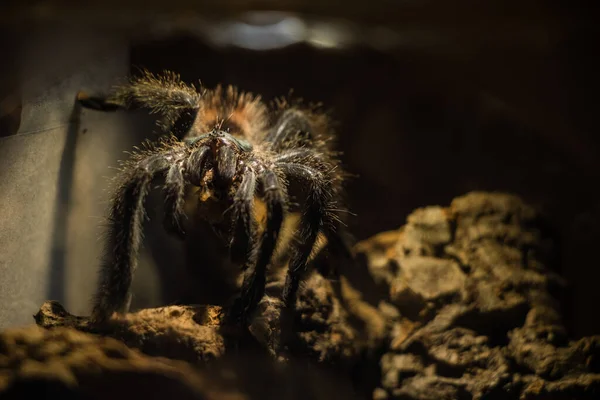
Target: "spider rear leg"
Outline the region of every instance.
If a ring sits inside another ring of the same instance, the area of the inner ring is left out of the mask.
[[[284,307],[282,311],[280,324],[281,336],[277,351],[281,352],[292,343],[294,335],[294,312],[296,308],[297,296],[300,284],[307,277],[309,259],[316,244],[319,233],[323,232],[327,235],[338,222],[337,215],[332,212],[335,208],[337,187],[331,188],[333,179],[318,169],[300,163],[283,163],[279,165],[288,178],[303,182],[310,188],[303,210],[300,222],[300,230],[297,238],[299,243],[292,254],[288,267],[282,297]]]
[[[288,269],[282,298],[286,308],[294,310],[296,303],[296,298],[300,282],[306,277],[308,260],[316,243],[318,235],[326,221],[326,197],[323,188],[313,188],[313,192],[309,197],[301,218],[301,229],[299,233],[299,244],[290,261]]]
[[[287,109],[282,114],[273,128],[266,137],[267,141],[273,144],[274,149],[279,149],[289,143],[293,143],[297,146],[301,144],[309,144],[313,137],[313,130],[310,123],[305,114],[305,113],[297,109]]]
[[[335,225],[331,226],[325,225],[324,234],[326,238],[329,251],[342,265],[346,265],[350,267],[354,266],[356,262],[352,249],[355,240],[354,238],[343,224],[338,221]],[[335,279],[339,279],[340,275],[339,267],[333,271],[329,270],[322,274],[328,274]]]
[[[158,175],[167,171],[170,166],[169,156],[174,157],[175,153],[162,151],[151,155],[137,162],[130,171],[125,170],[121,181],[115,194],[108,221],[106,252],[101,263],[99,282],[93,305],[92,318],[93,322],[101,322],[106,320],[116,311],[121,313],[126,312],[130,300],[129,295],[130,288],[137,263],[137,255],[142,237],[142,224],[144,216],[144,202],[149,190],[152,180]]]

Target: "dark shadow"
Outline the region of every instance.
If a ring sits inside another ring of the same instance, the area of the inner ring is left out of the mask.
[[[21,120],[22,104],[21,99],[9,94],[9,95],[0,99],[0,138],[15,135],[18,131],[20,126]]]
[[[65,262],[67,235],[67,225],[69,209],[71,204],[73,179],[75,159],[75,154],[80,126],[80,106],[75,102],[69,121],[69,125],[61,160],[58,178],[58,187],[56,196],[53,227],[50,262],[48,285],[46,298],[58,301],[64,303],[65,299],[66,276],[65,275]]]

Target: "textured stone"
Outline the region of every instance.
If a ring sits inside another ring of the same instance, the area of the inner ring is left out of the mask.
[[[420,209],[409,216],[406,225],[397,231],[380,234],[357,246],[357,251],[386,295],[386,315],[394,315],[388,307],[396,307],[399,313],[391,330],[390,351],[379,360],[382,373],[381,383],[373,395],[379,399],[397,399],[562,398],[594,398],[598,393],[598,359],[599,337],[590,337],[570,342],[563,324],[557,295],[564,286],[563,280],[550,270],[550,266],[556,256],[553,240],[543,229],[544,224],[537,212],[514,195],[475,192],[454,200],[449,208],[431,207]]]
[[[0,394],[39,387],[67,396],[79,391],[99,393],[117,398],[128,390],[151,398],[165,395],[152,385],[161,385],[180,394],[180,398],[229,398],[311,398],[352,397],[348,376],[355,381],[354,388],[375,399],[595,399],[600,389],[600,337],[570,338],[562,321],[559,294],[565,283],[549,267],[554,257],[554,244],[538,214],[515,196],[495,193],[474,193],[455,199],[449,208],[427,207],[410,216],[406,225],[396,231],[380,234],[355,246],[356,265],[338,265],[342,275],[338,281],[313,273],[300,289],[289,354],[278,354],[274,351],[283,331],[281,302],[273,295],[281,290],[281,281],[269,282],[268,295],[262,300],[250,326],[250,333],[226,324],[221,306],[170,306],[114,317],[104,326],[91,326],[87,317],[70,315],[58,302],[47,302],[36,316],[37,323],[47,329],[29,329],[19,333],[6,333],[0,337]],[[98,370],[117,383],[103,386]],[[19,382],[44,382],[43,386],[23,386]],[[294,368],[297,362],[310,363],[311,367]],[[212,367],[190,372],[191,365]],[[278,391],[286,381],[290,392]],[[273,364],[273,355],[287,362]],[[259,358],[243,358],[249,351]],[[163,381],[155,377],[168,370]],[[236,377],[224,382],[221,375]],[[305,375],[306,370],[315,371],[315,375]],[[153,360],[162,360],[155,368]]]

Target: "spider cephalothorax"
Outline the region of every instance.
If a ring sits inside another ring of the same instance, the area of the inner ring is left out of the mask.
[[[341,210],[340,199],[343,173],[330,144],[332,138],[327,119],[323,114],[281,100],[269,109],[259,98],[232,88],[208,90],[199,90],[182,82],[176,74],[166,73],[160,76],[145,74],[120,87],[107,97],[93,97],[80,93],[78,99],[84,107],[105,111],[134,108],[148,108],[162,117],[161,121],[168,134],[157,142],[136,153],[126,162],[117,178],[109,216],[105,257],[102,262],[99,286],[95,297],[92,316],[95,321],[104,321],[115,312],[126,312],[128,305],[129,293],[141,238],[145,198],[155,177],[164,178],[166,224],[180,235],[185,235],[183,227],[185,194],[188,187],[209,187],[223,203],[229,214],[226,232],[231,258],[243,266],[245,271],[237,308],[241,319],[247,318],[264,295],[266,271],[271,262],[286,213],[293,207],[292,195],[301,216],[296,236],[291,245],[287,274],[282,299],[287,308],[294,308],[299,284],[306,275],[309,259],[319,234],[338,244],[341,225],[338,215]],[[263,201],[266,209],[266,223],[258,230],[255,214],[255,196]]]

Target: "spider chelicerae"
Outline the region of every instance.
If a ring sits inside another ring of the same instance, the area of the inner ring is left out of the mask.
[[[323,237],[346,255],[350,255],[340,212],[344,211],[341,198],[344,175],[337,153],[332,150],[333,135],[328,118],[314,107],[280,99],[267,106],[258,96],[238,91],[233,87],[218,87],[212,90],[197,88],[182,81],[178,75],[168,72],[157,75],[145,72],[105,96],[92,96],[80,91],[78,101],[83,107],[103,111],[144,108],[158,115],[166,134],[133,154],[117,176],[108,219],[107,240],[92,312],[92,321],[103,322],[115,312],[128,312],[131,286],[142,234],[142,224],[145,215],[144,201],[155,178],[163,178],[166,226],[173,232],[184,238],[186,190],[189,186],[209,188],[214,197],[225,206],[228,215],[226,228],[219,228],[229,247],[230,257],[244,273],[238,299],[231,311],[237,322],[246,322],[264,295],[267,269],[272,262],[285,217],[289,212],[299,212],[299,224],[289,250],[288,265],[282,297],[284,309],[293,310],[300,284],[307,275],[311,254],[319,238]],[[260,226],[256,216],[255,202],[257,198],[263,202],[266,213],[264,226]]]

